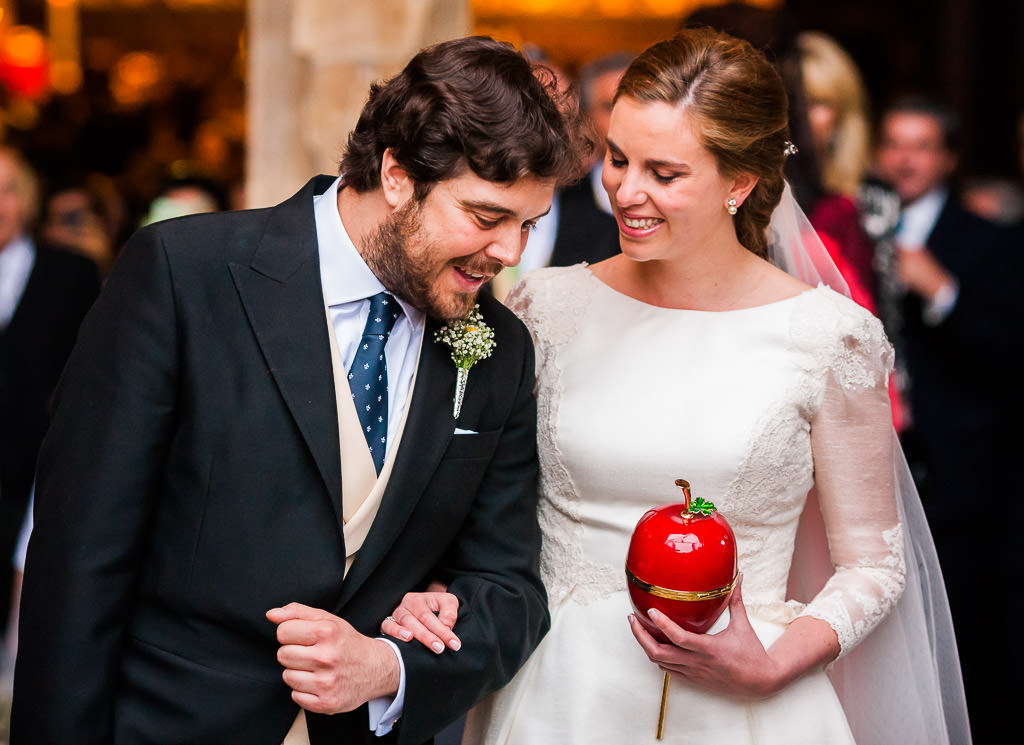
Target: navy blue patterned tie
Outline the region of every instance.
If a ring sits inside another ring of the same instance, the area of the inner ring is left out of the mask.
[[[348,375],[350,387],[355,405],[376,471],[380,473],[383,464],[387,441],[388,393],[388,380],[385,355],[385,347],[388,336],[402,309],[393,296],[383,291],[370,298],[370,310],[361,340]]]

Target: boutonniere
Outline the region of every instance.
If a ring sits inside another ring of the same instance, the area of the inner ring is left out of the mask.
[[[478,361],[489,357],[496,344],[494,340],[494,331],[485,323],[479,310],[479,304],[475,306],[464,318],[449,322],[436,333],[434,341],[443,342],[451,347],[451,356],[457,367],[457,377],[453,408],[454,417],[458,419],[466,387],[470,368]]]

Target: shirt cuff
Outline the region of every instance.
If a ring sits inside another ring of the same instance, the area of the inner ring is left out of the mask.
[[[400,680],[397,693],[393,696],[384,696],[368,701],[369,719],[369,729],[379,737],[389,734],[404,710],[404,699],[406,684],[406,675],[403,659],[400,650],[396,644],[390,640],[381,638],[380,640],[386,642],[394,651],[398,659],[400,670]]]
[[[959,290],[957,281],[953,280],[942,285],[938,291],[925,304],[923,311],[923,320],[927,325],[934,326],[945,320],[952,311],[958,298]]]

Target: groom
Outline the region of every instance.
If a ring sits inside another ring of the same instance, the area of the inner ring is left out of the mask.
[[[577,130],[517,52],[491,39],[470,37],[424,49],[389,83],[374,86],[341,162],[342,178],[316,177],[291,199],[271,209],[190,217],[152,225],[134,235],[87,320],[63,377],[39,468],[35,529],[28,551],[12,721],[12,745],[174,743],[244,744],[397,742],[422,743],[515,673],[548,627],[546,602],[537,567],[534,359],[529,335],[516,318],[479,289],[503,267],[517,263],[530,227],[547,211],[554,187],[578,174]],[[436,577],[461,598],[458,652],[438,655],[416,643],[400,646],[377,638],[381,622],[409,591],[421,589]],[[434,340],[446,320],[465,317],[475,304],[494,333],[494,352],[472,366],[459,415],[452,416],[457,374],[450,347]]]

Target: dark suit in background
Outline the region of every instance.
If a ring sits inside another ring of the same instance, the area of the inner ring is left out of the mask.
[[[591,264],[599,262],[620,252],[618,227],[614,216],[604,211],[595,200],[590,176],[561,190],[559,196],[559,221],[549,266],[568,266],[585,261]]]
[[[271,209],[183,218],[146,227],[129,242],[83,329],[60,388],[55,418],[41,455],[35,528],[28,554],[12,724],[13,743],[279,745],[298,711],[281,676],[275,628],[265,611],[295,601],[342,616],[362,634],[373,636],[404,594],[440,577],[460,599],[460,652],[436,655],[418,643],[402,645],[407,681],[404,714],[392,734],[377,740],[369,729],[366,705],[348,714],[307,716],[312,743],[421,742],[512,676],[547,628],[546,600],[537,565],[534,359],[528,332],[510,312],[488,296],[478,302],[498,341],[492,357],[474,366],[458,422],[451,415],[456,373],[448,347],[433,340],[438,323],[428,321],[404,434],[374,526],[344,581],[338,417],[313,212],[313,196],[331,183],[321,176],[288,201]],[[479,434],[454,435],[455,425]]]
[[[945,203],[925,246],[958,283],[959,294],[950,314],[934,326],[924,321],[922,298],[910,292],[905,299],[903,321],[913,427],[903,438],[936,545],[952,609],[975,738],[979,743],[1004,731],[1001,718],[1012,717],[1015,667],[1007,662],[1007,646],[1019,637],[1020,616],[1011,613],[1024,561],[1020,553],[1019,527],[1024,516],[1024,493],[1019,471],[1022,452],[1022,379],[1018,360],[1024,356],[1024,269],[1020,242],[1002,229],[967,212],[952,194]]]
[[[74,341],[80,323],[99,291],[99,281],[95,264],[82,257],[36,245],[34,263],[25,288],[9,324],[0,330],[0,619],[7,619],[11,597],[11,559],[31,492],[37,455],[48,423],[50,398]]]

